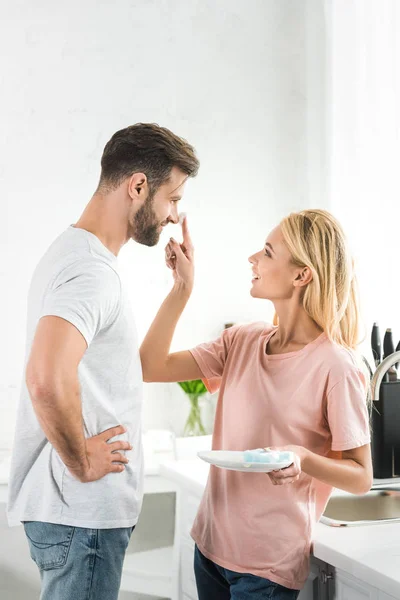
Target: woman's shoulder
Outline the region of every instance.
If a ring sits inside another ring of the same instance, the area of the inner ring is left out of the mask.
[[[328,368],[329,378],[332,382],[337,382],[344,378],[363,375],[362,357],[357,351],[349,349],[341,345],[326,338],[323,344],[320,346],[318,355],[322,363]]]
[[[244,323],[237,324],[225,331],[230,339],[232,346],[234,345],[236,349],[240,348],[242,351],[246,351],[255,344],[262,338],[263,339],[271,333],[276,328],[271,324],[260,321],[256,322]]]
[[[262,335],[267,335],[277,328],[275,326],[267,322],[257,321],[253,322],[238,324],[236,326],[236,333],[242,337],[258,337]]]

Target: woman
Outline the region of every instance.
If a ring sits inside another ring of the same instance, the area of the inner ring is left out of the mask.
[[[238,472],[211,467],[208,482],[192,531],[195,542],[195,572],[199,600],[295,599],[306,580],[313,529],[324,510],[333,487],[357,494],[367,493],[372,484],[372,471],[368,412],[366,404],[366,380],[357,364],[356,353],[359,314],[352,263],[341,226],[327,211],[305,210],[286,217],[268,236],[264,248],[249,258],[253,274],[251,296],[272,300],[276,312],[275,325],[257,323],[229,328],[217,340],[186,351],[169,354],[170,345],[177,322],[189,298],[193,283],[193,249],[185,220],[183,224],[183,245],[171,239],[166,248],[166,262],[173,271],[174,286],[162,305],[141,347],[141,356],[145,381],[177,381],[203,378],[211,392],[220,389],[213,435],[213,449],[242,450],[266,446],[295,452],[295,462],[287,468],[267,474]]]

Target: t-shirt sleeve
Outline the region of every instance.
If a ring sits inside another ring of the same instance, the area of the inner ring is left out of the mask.
[[[119,277],[115,271],[105,264],[82,261],[76,263],[63,270],[45,296],[43,306],[39,318],[46,316],[58,316],[73,324],[81,333],[89,346],[97,334],[111,323],[117,313],[120,295],[120,286]]]
[[[370,443],[370,430],[368,410],[366,399],[365,380],[361,371],[355,368],[348,371],[332,388],[327,395],[327,418],[332,437],[332,450],[337,451],[347,450],[359,447],[364,445]]]
[[[196,361],[203,375],[203,380],[209,392],[212,393],[216,392],[220,386],[228,354],[232,346],[234,340],[241,326],[233,326],[223,331],[222,335],[216,340],[206,343],[201,344],[190,350],[192,355]]]

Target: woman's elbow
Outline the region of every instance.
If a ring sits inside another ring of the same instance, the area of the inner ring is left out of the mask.
[[[142,360],[142,376],[143,382],[147,383],[156,382],[157,380],[153,369],[150,369],[148,365],[144,362]]]
[[[142,365],[142,376],[143,382],[147,383],[152,382],[151,374],[150,374],[148,369],[144,367],[143,363]]]
[[[142,369],[142,376],[143,382],[147,383],[162,382],[166,381],[165,376],[165,365],[159,360],[155,360],[154,355],[150,360],[145,357],[144,353],[140,352],[141,363]]]
[[[357,495],[364,495],[370,491],[372,487],[373,483],[373,473],[368,471],[365,475],[360,481],[356,491],[353,492]]]
[[[143,382],[152,382],[150,370],[148,363],[148,362],[145,358],[143,351],[140,348],[140,356],[142,372],[142,376]]]

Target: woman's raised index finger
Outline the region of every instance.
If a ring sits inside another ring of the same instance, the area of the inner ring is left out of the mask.
[[[186,214],[183,218],[181,226],[182,226],[183,243],[186,248],[191,247],[192,243],[188,227],[187,221],[187,217]]]

